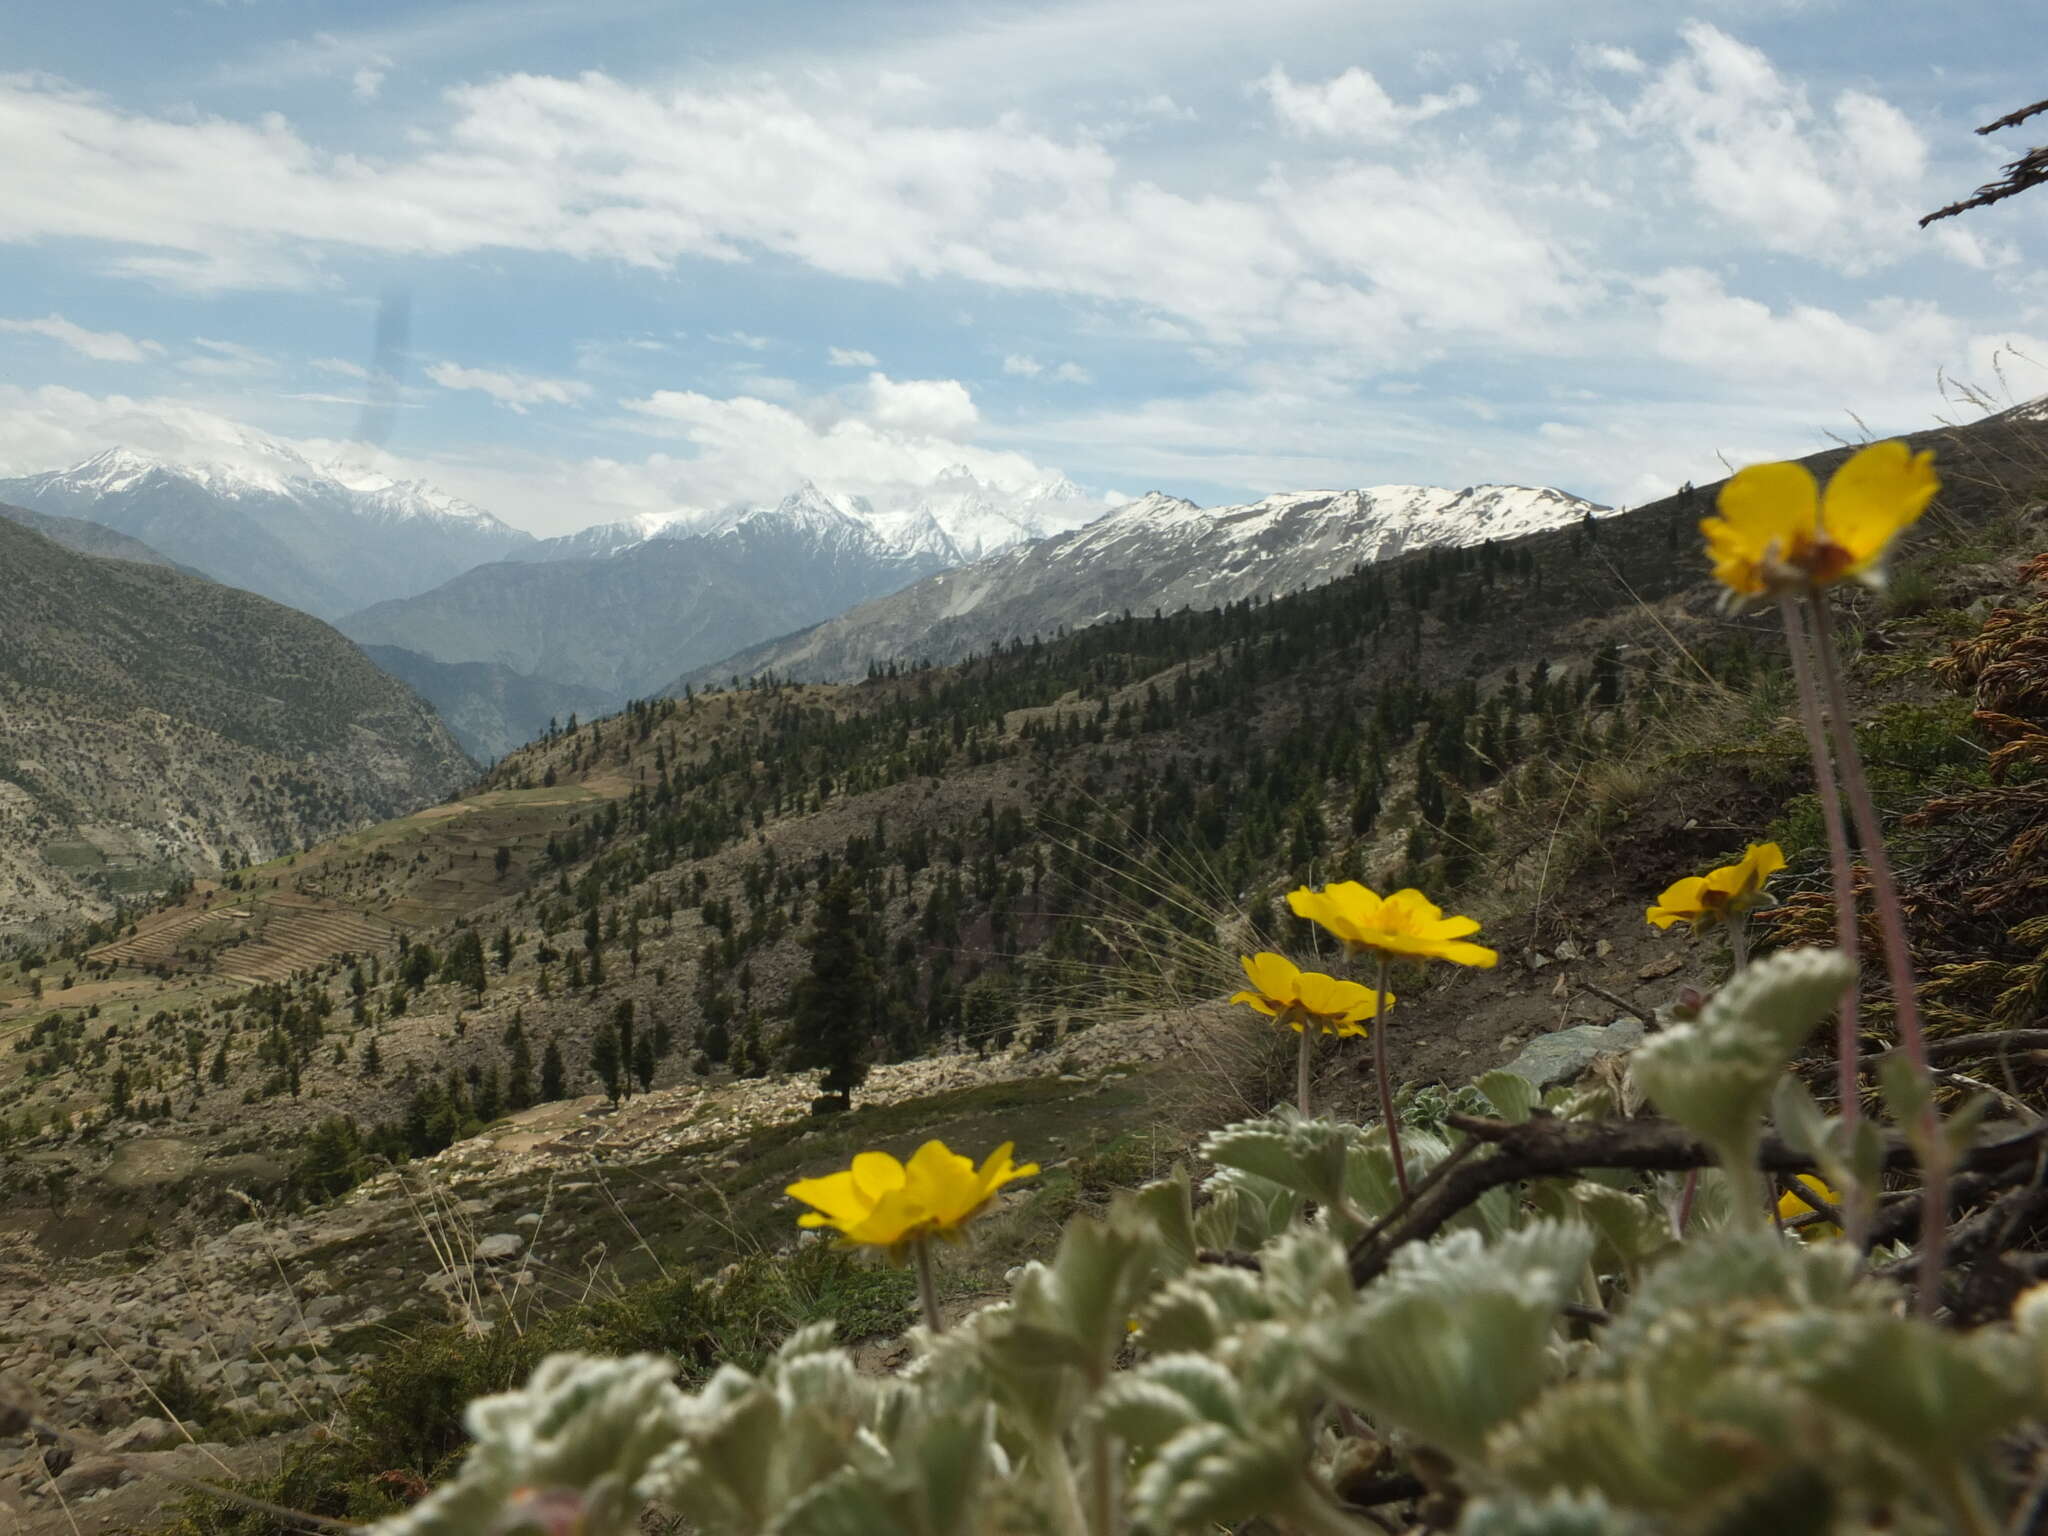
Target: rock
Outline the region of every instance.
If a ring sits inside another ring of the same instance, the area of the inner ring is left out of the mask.
[[[1645,1033],[1641,1022],[1627,1018],[1608,1025],[1581,1025],[1535,1038],[1504,1069],[1525,1078],[1539,1089],[1572,1080],[1597,1057],[1627,1050],[1640,1043]]]
[[[1645,964],[1637,972],[1638,979],[1646,981],[1659,979],[1670,975],[1681,969],[1684,963],[1683,955],[1669,954]]]
[[[326,1294],[314,1298],[303,1307],[304,1320],[308,1326],[317,1326],[333,1318],[347,1308],[345,1298],[337,1294]]]
[[[1583,952],[1578,944],[1574,940],[1567,938],[1560,941],[1554,948],[1555,958],[1559,961],[1570,961],[1580,959]]]
[[[526,1246],[524,1237],[515,1233],[499,1233],[484,1238],[476,1246],[473,1257],[479,1262],[504,1262],[518,1258]]]
[[[543,1219],[540,1212],[526,1212],[515,1218],[514,1225],[522,1227],[534,1227],[539,1225]]]
[[[89,1494],[116,1487],[133,1479],[135,1475],[120,1457],[94,1456],[74,1463],[56,1478],[56,1489],[67,1499],[76,1499]]]
[[[182,1438],[175,1426],[161,1418],[147,1417],[135,1421],[106,1439],[103,1446],[104,1452],[110,1455],[158,1450]]]

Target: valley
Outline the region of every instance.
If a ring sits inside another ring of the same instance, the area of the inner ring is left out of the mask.
[[[1795,852],[1788,895],[1823,877],[1784,817],[1804,790],[1785,684],[1763,631],[1723,613],[1683,550],[1710,489],[1466,548],[1420,548],[1272,600],[1108,619],[1035,643],[1012,641],[948,665],[898,665],[855,683],[761,682],[636,701],[610,716],[560,723],[446,801],[207,878],[116,929],[78,929],[0,967],[0,1371],[52,1383],[51,1409],[93,1445],[159,1413],[151,1394],[171,1379],[205,1449],[138,1452],[142,1471],[92,1501],[105,1518],[167,1517],[194,1477],[252,1476],[275,1493],[309,1426],[393,1368],[397,1342],[593,1327],[643,1304],[649,1288],[721,1273],[733,1306],[761,1307],[786,1327],[855,1296],[893,1334],[908,1300],[824,1249],[789,1249],[779,1188],[876,1142],[903,1151],[932,1131],[974,1140],[1015,1134],[1020,1121],[1059,1176],[1047,1190],[1008,1199],[960,1273],[962,1306],[1086,1201],[1165,1165],[1188,1135],[1284,1095],[1288,1069],[1270,1034],[1220,1001],[1236,985],[1236,956],[1308,941],[1276,898],[1298,878],[1413,882],[1456,894],[1507,957],[1499,971],[1417,976],[1402,987],[1440,1023],[1399,1037],[1412,1083],[1459,1083],[1579,1027],[1654,1015],[1713,974],[1712,950],[1640,922],[1663,874],[1772,828]],[[2030,500],[2042,424],[2025,416],[1933,438],[1952,473],[1939,544],[1904,587],[1940,601],[1869,605],[1873,730],[1941,711],[1940,691],[1913,680],[1958,613],[2016,599],[2012,571],[2045,512]],[[816,1071],[838,1050],[797,1002],[821,924],[849,923],[867,962],[851,1113],[815,1117]],[[1323,1052],[1318,1092],[1342,1113],[1370,1114],[1362,1055]],[[0,1482],[37,1533],[58,1528],[32,1475]],[[742,1302],[738,1288],[791,1263],[822,1266],[797,1288]]]

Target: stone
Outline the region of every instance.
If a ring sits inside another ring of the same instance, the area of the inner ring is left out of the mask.
[[[75,1462],[56,1478],[56,1488],[65,1499],[75,1499],[100,1491],[117,1487],[133,1479],[135,1475],[120,1457],[94,1456]]]
[[[515,1218],[514,1225],[522,1227],[534,1227],[539,1225],[543,1219],[540,1212],[526,1212]]]
[[[499,1233],[484,1238],[476,1246],[473,1257],[479,1262],[505,1262],[518,1258],[526,1246],[524,1237],[516,1233]]]
[[[346,1299],[338,1294],[326,1294],[315,1297],[303,1307],[303,1315],[308,1326],[317,1326],[328,1321],[346,1309]]]
[[[1641,966],[1637,973],[1638,979],[1646,981],[1659,979],[1670,975],[1681,969],[1684,963],[1683,956],[1678,954],[1668,954]]]
[[[147,1417],[135,1421],[106,1439],[102,1448],[109,1455],[155,1451],[183,1438],[175,1426],[163,1419]]]
[[[1645,1031],[1639,1020],[1623,1019],[1608,1025],[1580,1025],[1535,1038],[1504,1069],[1525,1078],[1539,1089],[1573,1080],[1597,1057],[1629,1050],[1642,1041]]]

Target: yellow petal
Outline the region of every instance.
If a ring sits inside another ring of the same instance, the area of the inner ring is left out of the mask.
[[[831,1224],[837,1226],[858,1221],[871,1210],[875,1202],[860,1190],[851,1171],[843,1170],[826,1176],[798,1181],[786,1187],[785,1195],[812,1206],[823,1215],[814,1216],[807,1214],[799,1218],[799,1225],[812,1226]]]
[[[1479,968],[1492,968],[1497,965],[1499,957],[1497,951],[1475,944],[1454,941],[1441,946],[1436,956],[1452,963]]]
[[[1457,939],[1478,932],[1481,926],[1479,921],[1468,916],[1459,916],[1442,919],[1424,927],[1425,936],[1434,939]]]
[[[1892,440],[1867,446],[1851,457],[1831,477],[1822,500],[1822,519],[1830,539],[1850,556],[1844,575],[1859,575],[1878,564],[1896,535],[1917,520],[1939,488],[1939,479],[1934,470],[1931,450],[1913,454],[1903,442]]]
[[[1241,957],[1241,964],[1254,989],[1281,1006],[1293,1000],[1300,971],[1285,956],[1268,951],[1249,957]]]
[[[1680,918],[1695,922],[1705,911],[1706,878],[1696,876],[1685,878],[1673,883],[1660,896],[1653,912],[1660,908],[1672,914],[1675,920]],[[1649,920],[1656,921],[1654,916]]]
[[[1279,1010],[1264,994],[1250,991],[1238,991],[1227,1000],[1232,1004],[1246,1004],[1267,1017],[1278,1017]]]
[[[1819,532],[1818,487],[1811,473],[1798,463],[1781,462],[1752,465],[1740,471],[1723,486],[1717,501],[1719,516],[1701,522],[1717,578],[1734,590],[1752,595],[1765,590],[1767,570],[1773,562],[1795,562],[1814,546]]]
[[[931,1226],[932,1220],[929,1209],[905,1189],[891,1192],[860,1222],[842,1228],[846,1237],[854,1242],[883,1247],[894,1247]]]
[[[903,1187],[906,1181],[906,1167],[890,1154],[876,1151],[858,1153],[852,1161],[849,1173],[854,1184],[870,1205],[891,1191]]]
[[[919,1147],[906,1166],[906,1192],[919,1201],[930,1214],[945,1225],[962,1219],[981,1203],[982,1195],[974,1166],[967,1158],[953,1153],[940,1141],[930,1140]]]
[[[1311,1013],[1325,1019],[1353,1017],[1369,1017],[1376,1008],[1376,993],[1361,984],[1319,973],[1304,972],[1300,979],[1300,1001],[1302,1006]]]

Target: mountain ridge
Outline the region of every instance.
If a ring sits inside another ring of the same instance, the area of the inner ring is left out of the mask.
[[[104,914],[112,892],[149,890],[233,862],[269,858],[360,824],[434,803],[470,779],[474,768],[427,705],[320,620],[260,597],[162,565],[76,553],[7,516],[0,519],[0,680],[0,932],[29,930],[60,915]]]
[[[329,620],[383,598],[424,590],[533,540],[490,514],[417,481],[402,481],[362,468],[322,467],[280,444],[251,440],[241,460],[176,462],[116,446],[63,470],[0,480],[0,499],[43,513],[84,519],[134,537],[166,557],[225,583]]]
[[[1275,493],[1258,501],[1210,508],[1154,490],[1075,530],[1013,547],[861,605],[811,627],[744,650],[674,679],[667,689],[769,673],[807,681],[845,681],[887,661],[952,661],[1006,642],[1088,625],[1126,611],[1209,607],[1254,596],[1270,597],[1423,547],[1463,547],[1550,529],[1613,510],[1553,488],[1489,484],[1461,488],[1391,485],[1348,490]]]

